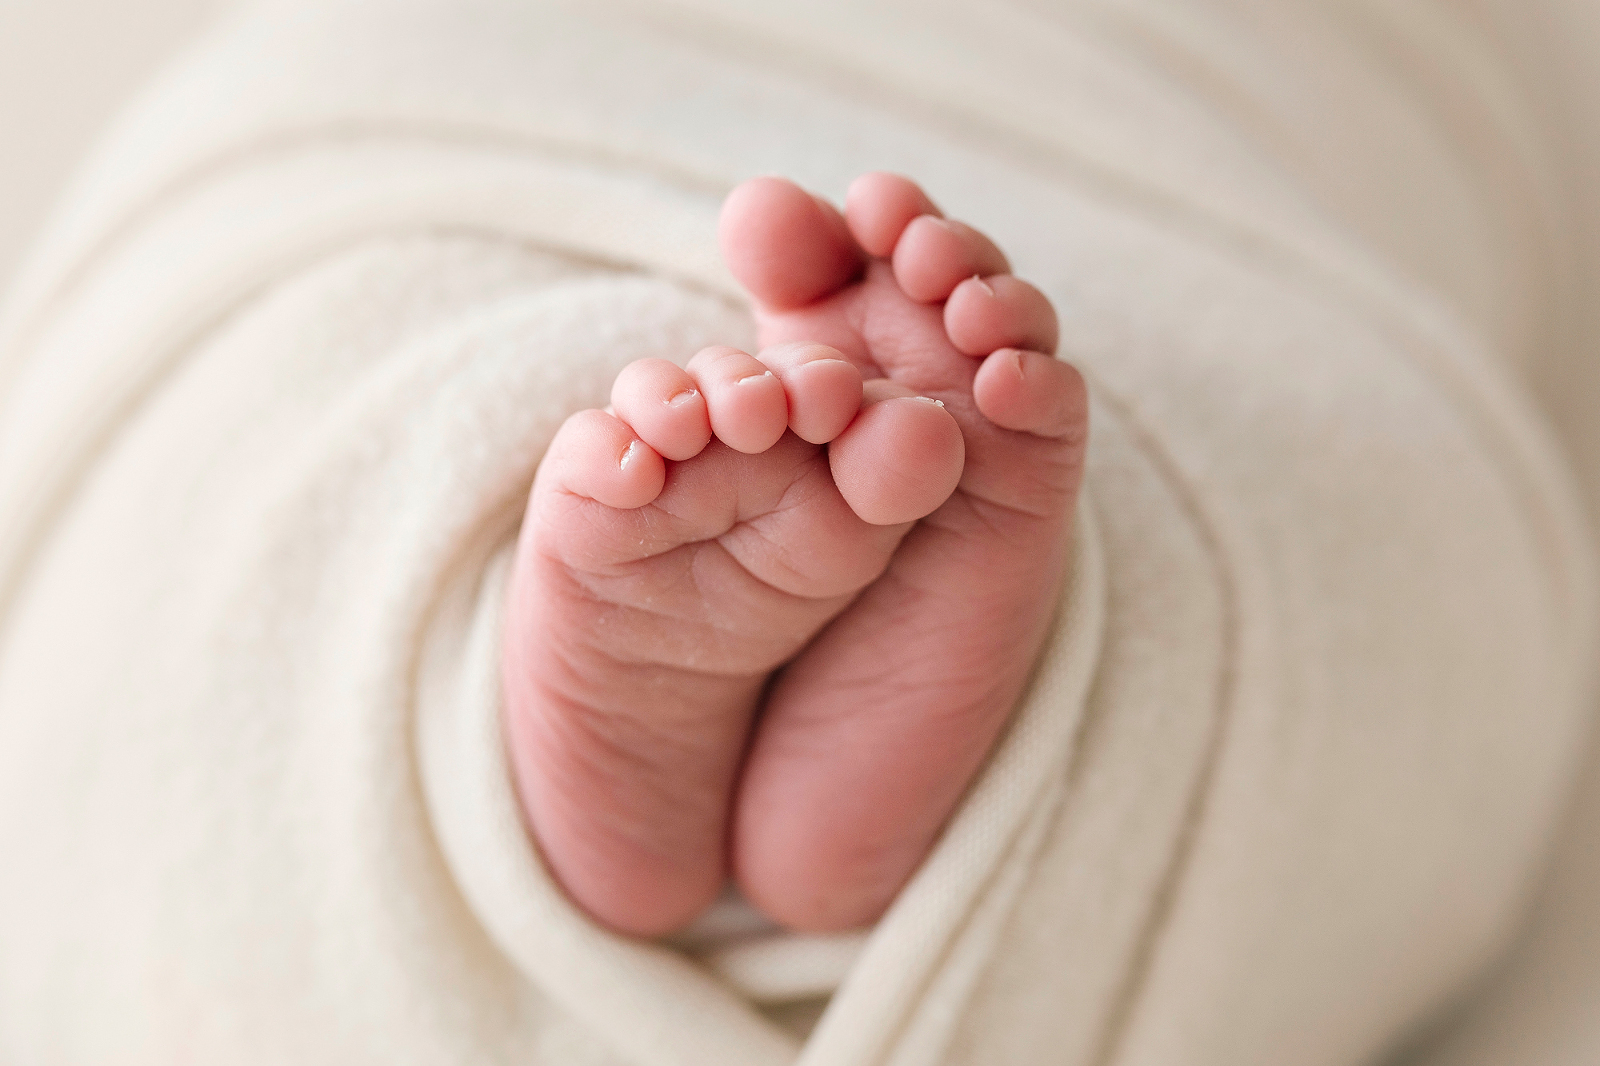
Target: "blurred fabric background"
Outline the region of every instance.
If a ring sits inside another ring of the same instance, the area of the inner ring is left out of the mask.
[[[215,0],[0,0],[0,289],[10,280],[27,243],[37,234],[79,160],[115,112],[174,50],[221,4]]]
[[[29,242],[44,228],[51,208],[97,134],[167,57],[228,0],[0,0],[0,291],[8,284]],[[1595,885],[1600,884],[1600,773],[1592,773],[1525,941],[1496,978],[1490,977],[1472,1026],[1444,1041],[1443,1051],[1418,1053],[1417,1063],[1482,1064],[1524,1061],[1575,1063],[1586,1061],[1600,1043],[1593,998],[1600,987],[1600,912]],[[1591,501],[1600,501],[1600,434],[1593,429],[1598,357],[1534,368],[1532,378],[1585,481]],[[1526,1055],[1529,1033],[1537,1033],[1540,1055]],[[1585,78],[1600,77],[1591,65]]]

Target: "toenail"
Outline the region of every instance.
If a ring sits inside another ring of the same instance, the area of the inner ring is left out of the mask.
[[[922,396],[908,397],[922,402],[933,404],[941,408],[945,407],[943,401],[930,397]]]
[[[642,445],[642,441],[634,440],[629,445],[622,455],[619,464],[619,470],[625,470],[632,459],[636,457]]]
[[[676,408],[684,405],[690,402],[699,395],[697,390],[693,389],[687,389],[679,392],[667,398],[665,402],[667,406]]]
[[[762,374],[749,376],[735,380],[737,384],[743,384],[752,381],[760,380],[763,378],[770,378],[775,375],[769,370]]]
[[[994,297],[995,293],[992,287],[978,274],[974,274],[970,280],[976,282],[984,291],[989,297]]]

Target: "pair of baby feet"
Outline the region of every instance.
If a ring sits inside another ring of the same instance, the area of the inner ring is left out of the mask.
[[[762,351],[706,348],[682,368],[659,359],[632,363],[615,381],[610,410],[576,414],[560,429],[536,477],[518,550],[505,633],[504,684],[509,751],[526,818],[557,880],[592,917],[626,934],[659,935],[684,925],[716,898],[730,874],[756,907],[788,928],[819,931],[859,927],[878,917],[926,855],[1006,720],[1043,641],[1062,580],[1086,439],[1087,404],[1081,377],[1054,357],[1058,323],[1046,297],[1010,274],[1004,254],[977,230],[944,218],[923,192],[906,178],[875,172],[851,185],[844,212],[779,178],[743,183],[725,202],[719,235],[730,270],[754,297]]]

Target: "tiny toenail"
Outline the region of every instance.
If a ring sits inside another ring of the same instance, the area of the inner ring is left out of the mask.
[[[684,405],[692,401],[699,395],[697,390],[693,389],[689,389],[678,392],[668,398],[665,402],[667,406],[676,408]]]
[[[752,381],[760,380],[764,378],[769,378],[775,375],[769,370],[762,374],[749,376],[735,380],[737,384],[743,384]]]
[[[638,440],[634,440],[628,446],[622,455],[619,464],[619,470],[626,470],[631,460],[635,458],[639,450],[642,446],[642,442]]]
[[[981,275],[974,274],[971,280],[977,283],[985,292],[988,296],[993,297],[995,293],[992,287],[983,279]]]
[[[1019,378],[1025,378],[1025,368],[1022,351],[1018,349],[1011,349],[1011,355],[1016,367]]]
[[[945,407],[945,404],[940,400],[931,397],[921,396],[909,397],[922,402],[933,404],[941,408]]]

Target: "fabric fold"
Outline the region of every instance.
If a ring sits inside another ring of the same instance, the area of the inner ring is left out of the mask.
[[[199,47],[114,135],[5,312],[0,330],[0,841],[14,860],[0,880],[0,1058],[18,1061],[482,1061],[900,1066],[1051,1060],[1089,1064],[1367,1061],[1455,992],[1510,935],[1573,774],[1595,622],[1589,543],[1557,453],[1478,325],[1315,209],[1225,113],[1169,142],[1191,110],[1087,1],[1060,19],[1019,4],[979,34],[957,5],[928,6],[885,68],[778,8],[349,1],[252,7]],[[751,319],[714,253],[717,202],[739,177],[776,169],[831,194],[869,168],[903,169],[994,235],[1062,310],[1063,351],[1092,381],[1094,433],[1070,586],[1027,696],[933,853],[879,924],[854,942],[773,937],[711,954],[618,938],[591,925],[560,894],[519,821],[498,733],[497,632],[508,548],[540,453],[567,414],[601,403],[622,364],[753,340]],[[1074,61],[1019,81],[1003,46],[1021,25]],[[1028,100],[1004,122],[949,103],[980,82],[987,106]],[[1196,158],[1217,168],[1183,190]]]

